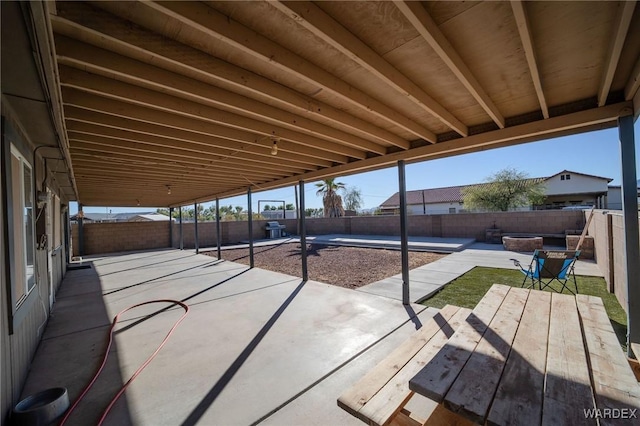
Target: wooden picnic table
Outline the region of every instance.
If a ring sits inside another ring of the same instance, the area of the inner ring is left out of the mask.
[[[640,387],[620,346],[600,298],[583,295],[574,296],[498,285],[494,285],[438,351],[409,382],[409,389],[440,403],[440,407],[476,423],[502,425],[532,424],[555,425],[606,424],[640,424]]]

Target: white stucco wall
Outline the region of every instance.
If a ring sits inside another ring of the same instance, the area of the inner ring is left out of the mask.
[[[599,192],[606,193],[608,189],[607,180],[573,173],[564,173],[570,175],[570,180],[561,180],[562,174],[552,177],[545,182],[547,196],[570,194],[591,193],[595,193]]]

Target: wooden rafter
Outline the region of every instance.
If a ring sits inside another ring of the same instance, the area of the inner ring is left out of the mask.
[[[525,4],[519,0],[512,0],[511,4],[518,29],[531,76],[541,109],[544,118],[549,119],[549,112],[539,72],[534,46],[525,8]]]
[[[405,149],[409,148],[408,142],[392,133],[334,107],[274,82],[266,78],[208,55],[155,34],[125,24],[107,14],[78,3],[66,4],[62,12],[70,19],[59,16],[52,16],[52,24],[57,34],[65,35],[95,46],[106,48],[115,48],[121,54],[167,69],[171,69],[205,82],[218,82],[234,86],[240,91],[295,109],[301,114],[314,118],[326,119],[353,133],[380,143],[392,145]],[[81,20],[87,27],[69,19]],[[84,23],[83,18],[89,21]]]
[[[640,55],[634,67],[629,80],[626,85],[624,91],[625,100],[632,100],[640,88]]]
[[[381,56],[315,5],[310,2],[296,1],[277,1],[269,3],[289,16],[315,35],[334,47],[402,94],[410,99],[420,107],[463,136],[468,135],[468,127],[413,82],[395,68]]]
[[[160,110],[179,116],[185,116],[255,133],[263,137],[273,136],[287,140],[290,144],[296,146],[291,148],[294,152],[304,153],[337,162],[348,162],[346,157],[361,158],[367,158],[365,152],[320,138],[266,123],[198,103],[115,80],[82,71],[62,65],[60,69],[61,83],[63,87],[70,87],[96,94],[112,99]]]
[[[262,121],[269,122],[314,136],[330,140],[358,150],[368,151],[378,154],[383,154],[387,152],[383,146],[359,137],[316,122],[303,116],[299,116],[229,91],[132,59],[64,37],[57,37],[56,41],[59,64],[77,68],[132,84],[202,103],[236,112]]]
[[[613,34],[607,54],[607,58],[604,63],[604,68],[601,82],[599,87],[598,96],[598,105],[601,106],[605,105],[611,86],[626,37],[631,21],[636,3],[636,0],[627,0],[620,2],[618,10],[613,26]]]
[[[190,131],[197,129],[200,133],[214,135],[218,138],[238,142],[242,142],[262,148],[265,153],[269,152],[271,146],[269,138],[242,130],[219,125],[211,122],[195,119],[145,107],[139,105],[134,108],[128,103],[99,96],[95,94],[85,93],[69,87],[63,87],[63,94],[65,98],[65,105],[70,105],[85,109],[125,118],[132,118],[136,120],[153,123]],[[285,140],[278,141],[279,151],[290,154],[287,159],[324,167],[329,166],[336,162],[348,162],[346,157],[329,153],[316,149],[293,144]],[[226,146],[238,146],[232,144]]]
[[[310,172],[291,178],[286,178],[269,185],[265,185],[265,189],[277,188],[295,184],[296,179],[310,181],[352,173],[356,173],[374,170],[395,165],[399,160],[414,161],[420,161],[448,156],[452,153],[459,154],[464,154],[481,150],[509,146],[555,136],[578,132],[581,129],[589,129],[595,126],[612,127],[616,125],[617,119],[621,116],[632,115],[632,102],[623,102],[561,116],[554,117],[544,120],[473,135],[463,139],[457,139],[424,146],[407,151],[396,152],[382,157],[363,160],[349,165],[342,165]],[[226,193],[215,194],[221,198],[239,195],[239,192],[230,191]]]
[[[466,64],[444,35],[440,30],[435,22],[424,7],[418,2],[413,2],[401,0],[393,1],[398,8],[410,22],[449,68],[496,124],[501,128],[505,128],[505,121],[503,116]]]
[[[166,149],[182,150],[205,158],[209,155],[220,156],[227,158],[241,154],[243,163],[254,164],[262,164],[273,167],[281,167],[285,170],[296,172],[312,169],[304,163],[305,157],[284,152],[278,154],[275,158],[265,146],[241,144],[209,135],[142,121],[101,113],[71,106],[65,107],[68,130],[89,134],[109,137],[123,141],[129,140],[134,142],[156,146]]]
[[[250,55],[310,83],[330,92],[354,105],[412,133],[416,136],[432,142],[437,139],[434,133],[365,93],[310,62],[233,20],[225,16],[203,4],[182,2],[156,2],[144,4],[188,26],[201,31],[208,36],[226,43],[233,48]]]

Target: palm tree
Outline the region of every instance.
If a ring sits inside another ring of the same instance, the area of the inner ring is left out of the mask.
[[[337,194],[337,191],[345,188],[344,183],[336,182],[334,178],[329,178],[315,184],[318,189],[315,195],[323,195],[324,217],[340,217],[344,216],[344,210],[342,204],[342,200],[341,196]]]

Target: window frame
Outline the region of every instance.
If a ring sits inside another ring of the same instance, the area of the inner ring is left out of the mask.
[[[26,167],[32,179],[29,185],[31,212],[30,218],[32,231],[30,240],[28,237],[24,219],[21,220],[20,233],[14,233],[14,240],[21,237],[24,246],[21,254],[15,253],[14,256],[21,255],[22,259],[22,267],[20,271],[15,270],[15,280],[11,284],[12,295],[11,299],[15,310],[17,311],[22,307],[37,284],[35,271],[36,255],[35,232],[35,197],[33,188],[34,176],[34,170],[32,165],[15,144],[11,143],[10,145],[11,162],[14,156],[19,162],[19,171],[20,181],[18,185],[19,197],[19,206],[11,205],[14,215],[18,210],[23,213],[27,206],[25,194],[26,186],[24,176]],[[28,255],[29,245],[32,251],[32,269],[31,280],[29,280],[27,272],[28,264]],[[24,285],[22,296],[18,299],[13,300],[17,292],[15,287],[20,284]],[[12,189],[12,198],[17,195],[13,192],[15,189],[15,182],[10,182]],[[11,173],[12,177],[14,172],[12,169]],[[15,268],[15,262],[12,266]]]
[[[0,184],[2,188],[0,200],[2,207],[2,219],[0,223],[2,230],[0,234],[3,247],[0,274],[2,274],[5,294],[5,303],[8,334],[12,336],[29,316],[38,300],[39,291],[30,291],[19,307],[16,307],[15,300],[16,266],[14,249],[15,245],[14,240],[15,231],[13,224],[14,216],[11,162],[12,156],[11,148],[14,147],[31,169],[31,178],[33,183],[31,196],[35,198],[35,187],[37,166],[32,162],[33,148],[18,130],[17,126],[13,120],[4,115],[0,115]],[[38,265],[38,252],[34,251],[35,270]],[[41,285],[36,274],[34,281],[34,286]],[[35,229],[32,243],[35,248]],[[32,220],[35,225],[35,218],[32,214]]]

